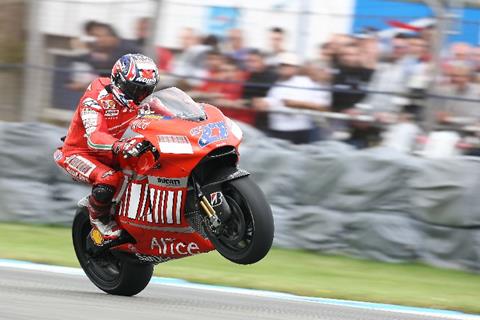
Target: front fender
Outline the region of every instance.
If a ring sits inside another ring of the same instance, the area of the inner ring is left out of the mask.
[[[247,171],[238,167],[225,167],[221,168],[213,174],[209,176],[207,181],[204,182],[202,189],[206,192],[210,193],[211,192],[218,191],[220,186],[225,182],[235,180],[242,177],[251,175],[251,174]]]

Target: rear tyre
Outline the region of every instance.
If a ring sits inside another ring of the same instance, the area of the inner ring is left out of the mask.
[[[209,234],[209,238],[219,253],[227,259],[238,264],[251,264],[257,262],[266,256],[272,245],[274,230],[274,224],[271,209],[262,191],[248,176],[224,183],[222,189],[224,201],[227,201],[231,209],[231,214],[230,219],[223,223],[223,229],[219,235],[215,235],[207,228]]]
[[[123,261],[114,256],[108,249],[98,257],[92,257],[87,245],[91,228],[87,210],[84,208],[79,208],[73,221],[72,232],[73,243],[77,258],[82,268],[90,280],[100,289],[110,294],[116,295],[129,296],[135,295],[142,291],[148,284],[153,274],[153,265],[149,264],[134,264]]]

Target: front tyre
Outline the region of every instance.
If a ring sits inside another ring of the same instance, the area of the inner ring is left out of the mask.
[[[149,264],[134,264],[123,261],[117,258],[108,250],[97,257],[93,257],[87,248],[87,244],[91,227],[88,216],[88,211],[84,208],[79,208],[73,221],[72,232],[73,244],[77,257],[82,268],[90,280],[100,289],[110,294],[126,296],[132,296],[137,294],[143,290],[148,284],[153,274],[153,265]]]
[[[219,253],[227,259],[238,264],[251,264],[257,262],[266,256],[272,245],[274,230],[274,224],[271,209],[261,189],[247,176],[226,182],[222,185],[222,192],[224,197],[224,201],[227,201],[231,210],[231,216],[223,225],[221,232],[217,236],[209,231],[209,238]]]

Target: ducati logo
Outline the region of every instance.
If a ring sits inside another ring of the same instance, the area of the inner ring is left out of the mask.
[[[215,192],[210,194],[210,204],[214,207],[221,205],[223,201],[223,194],[220,192]]]

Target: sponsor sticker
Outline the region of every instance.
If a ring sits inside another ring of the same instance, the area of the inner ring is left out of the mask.
[[[98,124],[98,113],[94,110],[87,108],[86,108],[81,111],[81,118],[85,129],[87,134],[90,134],[95,131]]]
[[[61,160],[63,157],[63,153],[62,151],[57,149],[54,153],[54,157],[53,155],[55,161],[57,162]]]
[[[89,177],[96,167],[96,165],[87,159],[81,156],[75,155],[76,156],[71,156],[66,158],[65,162],[68,166],[67,169],[71,169],[68,172],[73,175],[72,172],[73,172],[77,173],[73,176],[80,177],[85,177],[87,182]]]
[[[203,148],[213,143],[219,141],[228,139],[228,131],[225,122],[221,121],[219,122],[211,123],[191,129],[190,134],[194,136],[199,136],[198,145]]]
[[[179,241],[174,238],[159,238],[153,237],[151,241],[151,250],[157,249],[159,255],[192,255],[200,253],[200,248],[197,243],[193,242],[185,242]]]
[[[223,202],[223,196],[222,192],[215,192],[210,194],[210,204],[214,207],[221,205]]]
[[[117,117],[119,114],[119,110],[117,109],[107,109],[109,110],[105,110],[105,117]]]
[[[134,120],[131,124],[132,131],[133,130],[141,129],[144,130],[150,125],[151,121],[152,120],[145,119],[141,118],[143,119]]]
[[[100,177],[103,179],[107,178],[109,176],[113,176],[115,172],[116,171],[110,170],[106,172]]]
[[[83,100],[82,104],[87,107],[88,107],[95,109],[101,109],[101,108],[96,100],[92,98],[87,98]]]
[[[191,144],[186,136],[172,135],[159,135],[158,137],[159,145],[161,153],[180,154],[193,154],[193,149]]]
[[[104,107],[104,109],[116,109],[116,105],[114,101],[112,100],[103,100],[102,103]]]
[[[103,89],[103,91],[102,89],[97,97],[98,100],[105,98],[109,94],[107,90],[105,89]]]
[[[153,263],[156,264],[162,263],[171,260],[171,258],[167,257],[162,257],[154,256],[144,255],[137,253],[135,255],[140,261]]]
[[[101,235],[100,231],[94,228],[94,229],[91,230],[90,236],[93,242],[96,246],[103,246],[104,242],[103,236]]]

